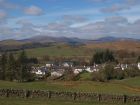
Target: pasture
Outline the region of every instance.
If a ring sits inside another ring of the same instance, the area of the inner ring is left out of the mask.
[[[91,56],[93,54],[93,50],[87,48],[81,47],[83,46],[77,47],[73,47],[65,45],[60,45],[56,46],[46,47],[40,48],[36,48],[24,50],[27,52],[28,56],[33,57],[42,57],[47,55],[50,56],[54,56],[59,57],[57,56],[62,57],[71,57],[71,56],[75,57],[80,56],[85,56],[83,57],[87,56]]]
[[[115,103],[117,104],[111,103],[113,104],[109,103],[99,103],[93,102],[95,103],[91,102],[85,102],[71,101],[65,101],[51,100],[41,99],[43,98],[35,99],[28,99],[14,98],[0,98],[0,105],[120,105],[120,104],[119,102],[119,104]],[[136,103],[135,104],[133,103],[128,104],[127,105],[140,105]],[[121,104],[122,105],[126,105],[127,104]]]
[[[119,94],[136,95],[140,95],[140,77],[135,77],[137,78],[131,78],[118,81],[118,80],[111,81],[107,82],[102,82],[84,81],[42,81],[34,82],[22,83],[12,82],[4,81],[0,81],[0,88],[6,88],[23,89],[36,89],[49,90],[66,91],[71,91],[78,92],[76,91],[83,92],[91,92],[102,93],[115,94]]]

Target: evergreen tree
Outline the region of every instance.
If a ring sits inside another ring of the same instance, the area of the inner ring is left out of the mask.
[[[5,80],[6,76],[7,66],[7,53],[3,53],[5,54],[2,54],[1,60],[1,64],[0,65],[1,65],[0,78],[1,80]]]
[[[31,71],[31,64],[30,66],[29,60],[24,50],[23,50],[20,55],[18,59],[18,66],[19,64],[18,71],[19,77],[18,77],[21,82],[23,81],[27,81],[31,79],[32,77],[32,75],[30,71]]]
[[[93,63],[99,64],[107,62],[113,62],[115,59],[112,51],[111,51],[107,49],[108,50],[98,51],[93,55],[91,62],[91,65],[95,64]]]
[[[0,80],[2,80],[2,56],[0,56]]]
[[[16,67],[16,62],[14,57],[12,53],[10,53],[8,58],[7,65],[6,78],[8,80],[13,81],[11,80],[15,79],[15,75],[16,71],[15,73]]]
[[[138,62],[140,62],[140,56],[138,56],[137,61]]]

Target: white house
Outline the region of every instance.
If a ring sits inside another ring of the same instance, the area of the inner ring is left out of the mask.
[[[38,70],[34,73],[37,75],[45,75],[46,73],[47,72],[40,70]]]
[[[51,72],[51,76],[54,77],[60,77],[64,74],[63,73],[54,71],[55,72]]]
[[[90,68],[92,67],[87,67],[86,69],[85,67],[85,71],[90,72],[90,73],[94,71]]]
[[[99,66],[94,66],[90,67],[86,67],[85,70],[86,71],[91,73],[95,71],[99,71]]]
[[[44,66],[40,67],[32,67],[32,69],[31,73],[33,73],[38,77],[43,77],[47,72],[48,71],[46,67]]]
[[[46,67],[53,67],[55,65],[52,63],[46,63]]]
[[[138,68],[140,71],[140,61],[138,64]]]
[[[64,67],[73,67],[73,63],[71,62],[63,62],[62,65]]]
[[[122,64],[120,65],[122,70],[124,70],[128,68],[128,65],[126,64]]]
[[[84,69],[80,68],[75,68],[73,71],[74,74],[78,74],[82,72]]]

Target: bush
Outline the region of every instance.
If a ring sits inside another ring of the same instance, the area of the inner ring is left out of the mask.
[[[129,77],[133,77],[140,76],[140,70],[136,67],[132,67],[127,69],[124,71],[124,74],[126,78]]]

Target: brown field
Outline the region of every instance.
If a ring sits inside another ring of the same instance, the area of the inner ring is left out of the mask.
[[[98,43],[91,43],[86,45],[85,47],[88,48],[102,48],[106,49],[119,50],[126,50],[131,51],[140,52],[140,40],[139,42],[137,41],[118,41],[114,42],[110,42]]]

